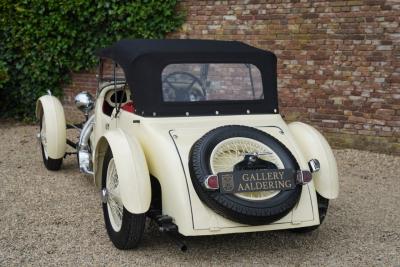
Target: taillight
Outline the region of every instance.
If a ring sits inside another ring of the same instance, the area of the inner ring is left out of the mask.
[[[296,177],[298,185],[299,184],[304,184],[302,185],[309,183],[312,179],[312,173],[309,171],[298,171],[297,173],[297,177]]]
[[[204,187],[209,190],[215,190],[219,189],[218,176],[216,175],[208,175],[204,182]]]

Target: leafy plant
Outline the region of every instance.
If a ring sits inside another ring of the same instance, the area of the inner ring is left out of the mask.
[[[56,1],[34,0],[2,0],[0,4],[0,62],[4,62],[0,67],[0,117],[6,117],[29,118],[33,116],[35,100],[49,89],[57,96],[62,96],[62,86],[69,81],[71,73],[91,69],[98,62],[93,52],[98,48],[106,46],[120,39],[127,38],[162,38],[165,34],[178,28],[183,23],[183,15],[174,11],[178,0],[167,0],[163,1],[151,0],[130,1],[102,0],[97,1],[89,0],[64,0]]]
[[[3,84],[9,80],[9,78],[6,66],[4,62],[2,61],[0,61],[0,89],[2,88]]]

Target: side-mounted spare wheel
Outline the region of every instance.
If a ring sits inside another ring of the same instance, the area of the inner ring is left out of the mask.
[[[251,192],[231,194],[223,194],[218,191],[211,191],[206,189],[203,185],[206,178],[210,175],[222,172],[232,172],[244,159],[244,155],[257,154],[259,158],[264,165],[260,168],[267,169],[287,169],[298,170],[299,167],[295,159],[288,149],[280,142],[275,138],[262,131],[250,127],[233,125],[220,127],[210,131],[197,141],[191,149],[189,166],[193,185],[200,199],[212,209],[221,215],[231,220],[250,225],[258,225],[270,223],[281,218],[290,212],[297,203],[301,194],[301,185],[297,185],[294,189],[278,191],[267,191]]]

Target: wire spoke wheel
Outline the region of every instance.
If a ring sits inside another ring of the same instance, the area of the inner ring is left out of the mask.
[[[63,159],[63,156],[59,158],[52,158],[51,155],[52,155],[49,151],[54,154],[55,147],[57,147],[57,142],[61,142],[60,136],[54,137],[55,132],[51,128],[53,125],[47,121],[46,124],[46,115],[44,112],[40,117],[38,140],[40,147],[44,164],[47,169],[53,171],[60,170]]]
[[[283,164],[276,153],[268,146],[260,142],[253,139],[242,137],[233,137],[225,140],[216,145],[211,154],[210,159],[210,165],[212,173],[227,172],[233,171],[233,167],[238,163],[244,159],[244,155],[249,154],[258,154],[260,159],[273,163],[280,169],[284,168]],[[252,201],[265,200],[276,196],[281,191],[270,191],[248,192],[235,194],[235,196],[243,199]]]
[[[118,232],[121,228],[122,224],[123,210],[123,205],[121,200],[118,176],[115,164],[113,157],[109,162],[107,171],[106,182],[106,187],[108,195],[107,202],[107,206],[108,212],[111,216],[110,217],[110,222],[114,230],[114,231]]]
[[[46,124],[44,116],[44,114],[41,121],[40,138],[40,140],[43,147],[43,150],[44,156],[47,160],[48,158],[47,146],[46,129]]]
[[[134,248],[138,246],[142,237],[144,231],[146,219],[146,213],[133,213],[126,209],[123,202],[122,193],[125,188],[121,178],[118,174],[117,169],[116,162],[111,150],[110,146],[106,151],[104,158],[102,169],[102,198],[104,197],[103,192],[106,191],[105,200],[103,198],[103,202],[102,206],[106,229],[110,239],[117,248],[124,250]]]

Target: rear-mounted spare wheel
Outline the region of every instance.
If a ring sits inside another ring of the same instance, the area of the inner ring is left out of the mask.
[[[293,156],[287,148],[275,138],[262,131],[250,127],[233,125],[220,127],[210,131],[197,141],[192,148],[190,154],[189,168],[193,185],[200,199],[208,206],[219,214],[231,220],[245,224],[254,225],[260,225],[270,223],[281,218],[290,212],[297,203],[301,194],[301,185],[296,185],[293,189],[287,190],[280,190],[236,193],[232,194],[224,194],[218,191],[209,190],[204,187],[204,181],[209,176],[224,172],[232,172],[238,169],[248,155],[252,154],[257,155],[257,159],[260,163],[256,168],[269,169],[285,169],[298,170],[299,168],[297,163]]]

